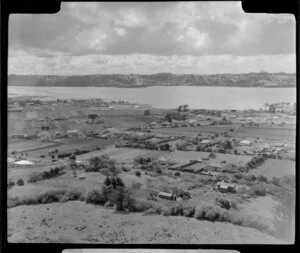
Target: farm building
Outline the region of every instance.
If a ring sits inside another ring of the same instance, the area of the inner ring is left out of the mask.
[[[78,130],[68,130],[67,133],[66,132],[68,138],[74,138],[75,136],[75,138],[80,136],[80,134]]]
[[[216,177],[220,175],[220,173],[219,172],[207,171],[201,171],[199,174],[205,175],[212,176]]]
[[[37,134],[38,139],[39,137],[41,141],[51,141],[52,137],[52,136],[49,132],[45,131],[43,131]]]
[[[218,182],[216,186],[217,189],[221,192],[232,192],[232,193],[236,192],[236,189],[235,184],[225,183],[223,180],[222,182]]]
[[[16,165],[17,165],[24,166],[22,165],[29,166],[34,164],[34,163],[27,160],[21,160],[13,163]]]
[[[188,121],[188,124],[191,126],[197,126],[198,123],[197,120],[192,119]]]
[[[203,140],[199,143],[203,144],[206,144],[212,142],[210,140],[204,139],[206,140]]]
[[[251,141],[249,140],[242,140],[240,143],[241,145],[246,146],[250,146],[251,145]]]
[[[173,200],[177,200],[177,199],[176,195],[175,195],[171,193],[161,192],[158,194],[158,198],[159,197],[163,199]]]

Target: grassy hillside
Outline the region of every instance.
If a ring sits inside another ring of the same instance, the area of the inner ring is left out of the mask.
[[[187,74],[181,75],[176,75],[169,73],[161,73],[149,75],[139,75],[107,74],[71,76],[53,76],[31,75],[8,75],[8,86],[58,86],[73,87],[86,86],[109,87],[138,87],[161,86],[177,86],[181,85],[190,86],[220,86],[253,87],[296,87],[296,74],[278,73],[273,73],[261,72],[259,73],[235,74],[198,75]]]

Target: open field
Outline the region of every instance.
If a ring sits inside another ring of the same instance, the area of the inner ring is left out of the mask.
[[[141,214],[128,214],[118,213],[104,208],[75,201],[76,202],[56,203],[33,206],[19,206],[8,210],[8,242],[23,242],[48,243],[136,243],[176,243],[180,242],[184,244],[238,244],[242,243],[251,244],[282,244],[283,242],[258,231],[254,229],[237,226],[230,224],[215,222],[200,221],[183,217],[145,216]]]
[[[296,139],[296,130],[294,129],[278,128],[273,127],[269,128],[251,127],[245,127],[231,133],[230,135],[234,137],[245,138],[261,138],[266,140],[269,141],[269,140],[274,141],[279,141],[286,142],[295,143]]]
[[[14,151],[17,152],[27,152],[31,151],[44,149],[57,146],[57,144],[52,142],[45,142],[33,140],[25,140],[27,141],[22,141],[8,144],[8,153],[10,153]]]
[[[250,173],[256,176],[262,175],[270,179],[273,177],[293,176],[295,176],[296,170],[296,166],[294,161],[283,160],[269,159],[262,164],[262,165],[257,168],[250,171]]]
[[[209,134],[221,133],[225,132],[232,128],[235,129],[237,129],[241,126],[236,124],[237,125],[223,125],[219,126],[211,125],[202,126],[192,127],[186,127],[166,128],[161,128],[151,129],[151,132],[158,133],[164,133],[172,135],[172,134],[181,135],[193,136],[198,134],[201,133],[211,133]]]

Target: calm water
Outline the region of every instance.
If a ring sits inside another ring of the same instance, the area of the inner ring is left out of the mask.
[[[190,108],[225,109],[257,109],[261,107],[266,103],[288,102],[292,103],[296,102],[296,88],[249,88],[227,87],[201,87],[179,86],[172,86],[166,87],[162,86],[158,86],[146,88],[118,88],[96,87],[34,87],[8,86],[8,95],[45,96],[49,96],[50,98],[73,99],[101,98],[107,101],[116,100],[121,100],[138,103],[148,104],[158,108],[174,108],[181,104],[188,104]]]

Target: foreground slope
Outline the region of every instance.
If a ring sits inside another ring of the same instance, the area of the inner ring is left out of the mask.
[[[283,244],[284,242],[276,239],[255,229],[238,226],[227,223],[200,221],[192,218],[178,217],[168,217],[156,215],[151,216],[147,216],[137,213],[115,213],[114,211],[76,201],[64,203],[55,203],[32,206],[20,206],[8,209],[8,242],[53,243],[157,243],[190,244]]]

